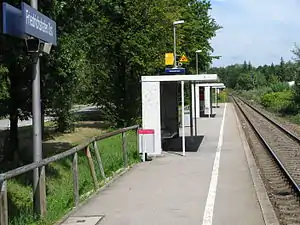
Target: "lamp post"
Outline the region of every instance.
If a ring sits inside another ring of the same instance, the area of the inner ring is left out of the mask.
[[[192,91],[191,95],[192,109],[191,116],[193,120],[194,134],[196,137],[197,135],[197,126],[196,109],[196,105],[197,107],[196,100],[196,85],[194,81],[191,87],[191,93]],[[195,51],[196,55],[196,72],[197,76],[199,74],[198,67],[198,53],[200,53],[203,51],[201,50],[197,50]]]
[[[199,74],[198,67],[198,53],[201,53],[203,51],[201,50],[197,50],[196,53],[196,74],[198,75]]]
[[[184,22],[184,20],[181,20],[173,22],[173,26],[174,38],[174,68],[177,68],[176,61],[176,25],[181,24],[185,23]]]

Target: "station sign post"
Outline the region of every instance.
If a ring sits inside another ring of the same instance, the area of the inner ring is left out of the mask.
[[[9,35],[20,38],[23,38],[23,33],[22,28],[20,25],[22,21],[22,14],[21,10],[13,6],[12,6],[5,2],[4,1],[1,5],[1,22],[0,27],[1,25],[1,30],[0,32],[4,34]]]
[[[142,154],[142,160],[143,162],[147,161],[147,157],[149,153],[154,153],[155,151],[155,134],[154,129],[140,129],[138,130],[139,140],[139,153]]]
[[[49,54],[51,50],[52,45],[57,46],[56,23],[52,20],[38,11],[38,0],[31,0],[31,6],[23,2],[21,4],[21,10],[4,2],[1,5],[1,17],[0,23],[1,33],[19,38],[25,40],[28,53],[33,57],[33,71],[32,94],[33,133],[33,161],[38,162],[42,160],[42,137],[41,114],[40,80],[40,64],[39,57],[42,52]],[[33,189],[34,211],[38,214],[43,217],[46,215],[46,198],[45,175],[45,167],[34,169],[33,174]]]
[[[185,74],[185,68],[165,68],[165,73],[170,74]]]
[[[21,6],[22,16],[22,20],[24,31],[24,33],[31,36],[43,41],[47,43],[51,43],[52,45],[56,45],[57,38],[56,37],[56,22],[52,20],[28,5],[22,1]]]

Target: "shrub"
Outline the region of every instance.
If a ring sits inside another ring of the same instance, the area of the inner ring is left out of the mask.
[[[221,90],[218,96],[218,101],[221,103],[227,102],[228,100],[228,94],[226,90],[223,90],[222,92]]]
[[[274,83],[270,85],[270,87],[273,93],[274,92],[283,92],[290,89],[289,85],[287,84],[289,83],[277,82],[279,83]]]
[[[261,101],[261,96],[263,96],[267,93],[273,92],[271,91],[273,90],[269,87],[261,87],[263,88],[248,90],[250,91],[245,91],[241,93],[241,97],[242,96],[247,99],[250,100],[254,100],[256,102],[260,103]]]
[[[290,114],[295,113],[296,109],[295,105],[293,101],[293,92],[290,90],[286,91],[278,92],[273,92],[264,94],[261,98],[261,104],[265,107],[271,109],[271,110],[279,113],[283,113]]]

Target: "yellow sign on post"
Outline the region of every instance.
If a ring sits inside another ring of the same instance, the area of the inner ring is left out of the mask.
[[[184,55],[183,54],[179,61],[182,62],[183,62],[187,63],[188,61],[187,57]]]
[[[165,53],[165,65],[173,65],[174,63],[174,54],[172,53]]]

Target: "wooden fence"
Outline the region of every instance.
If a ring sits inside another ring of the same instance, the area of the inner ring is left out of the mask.
[[[73,156],[72,166],[73,184],[74,204],[76,208],[79,204],[79,189],[78,166],[78,151],[84,151],[88,161],[89,167],[95,190],[99,189],[99,184],[97,180],[94,163],[90,153],[89,145],[92,144],[95,151],[97,163],[102,177],[105,179],[106,178],[103,166],[97,144],[97,141],[103,140],[113,136],[121,134],[122,136],[122,149],[123,153],[124,167],[128,167],[128,157],[126,136],[126,132],[133,130],[138,130],[138,125],[129,127],[95,137],[81,144],[66,151],[48,158],[43,159],[39,162],[35,162],[15,169],[4,173],[0,174],[0,225],[8,225],[8,210],[7,187],[7,181],[37,168],[39,168],[39,184],[37,190],[33,190],[34,201],[35,207],[35,213],[39,214],[43,218],[46,214],[46,197],[45,170],[45,166],[53,162],[60,160],[69,156]],[[138,137],[137,140],[138,143]]]

